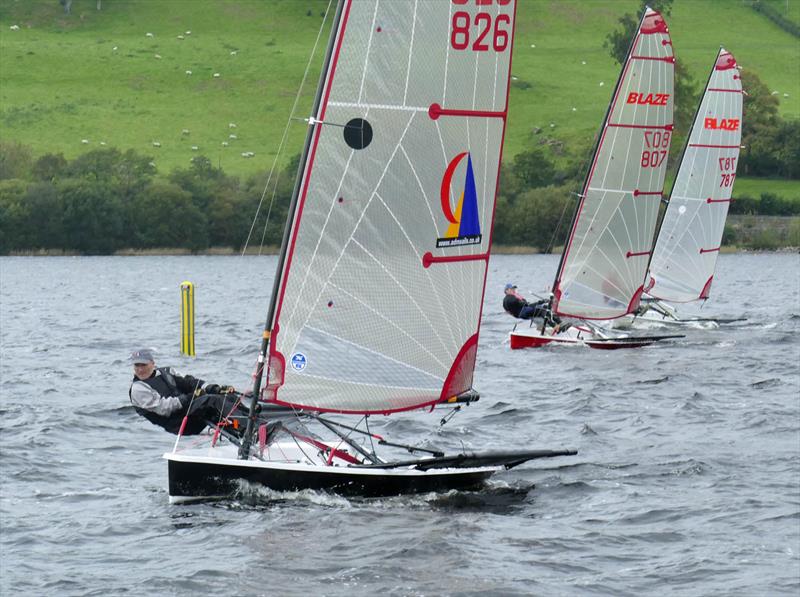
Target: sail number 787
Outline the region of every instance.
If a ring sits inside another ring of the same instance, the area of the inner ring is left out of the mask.
[[[735,179],[736,161],[737,158],[733,157],[719,157],[719,163],[721,174],[720,188],[725,187],[731,187],[733,184]]]
[[[490,48],[497,52],[502,52],[506,50],[510,41],[510,31],[511,17],[505,13],[494,16],[486,12],[478,12],[473,16],[464,11],[456,11],[452,16],[451,22],[450,43],[452,48],[456,50],[465,50],[470,49],[477,52],[488,52]],[[462,6],[472,2],[479,6],[489,6],[495,3],[499,6],[509,5],[511,0],[452,0],[453,5]]]

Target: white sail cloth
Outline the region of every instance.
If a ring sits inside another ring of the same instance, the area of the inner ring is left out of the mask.
[[[650,268],[650,285],[647,291],[651,296],[674,302],[686,302],[708,298],[732,193],[740,150],[743,95],[739,70],[732,55],[721,48],[715,62],[694,121],[656,244]]]
[[[272,327],[266,399],[311,410],[362,413],[389,412],[432,404],[471,388],[506,113],[515,2],[504,0],[481,6],[475,3],[382,0],[345,1],[304,170]]]
[[[554,288],[554,308],[559,314],[588,319],[610,319],[620,317],[636,309],[641,295],[654,235],[672,134],[673,114],[674,58],[668,29],[660,13],[648,8],[643,16],[625,62],[603,126]]]

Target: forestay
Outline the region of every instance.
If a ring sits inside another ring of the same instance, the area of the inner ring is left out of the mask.
[[[654,297],[675,302],[685,302],[708,298],[711,286],[736,174],[741,138],[743,96],[739,70],[732,55],[721,48],[714,65],[692,127],[655,248],[650,269],[650,287],[647,292]]]
[[[589,319],[609,319],[626,315],[638,306],[652,245],[664,181],[664,176],[672,134],[674,59],[667,25],[659,13],[648,8],[642,18],[622,69],[600,136],[554,286],[554,308],[560,314]]]
[[[360,413],[391,412],[433,404],[471,388],[506,115],[515,5],[512,0],[380,1],[357,0],[344,2],[311,140],[283,266],[270,338],[267,400],[312,410]]]

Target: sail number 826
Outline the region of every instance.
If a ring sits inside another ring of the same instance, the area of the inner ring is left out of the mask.
[[[471,49],[477,52],[489,51],[490,47],[497,52],[502,52],[506,50],[510,41],[510,31],[511,17],[506,14],[499,14],[495,16],[485,12],[479,12],[473,16],[464,11],[458,11],[452,14],[450,39],[451,47],[456,50],[464,50]],[[493,0],[471,0],[481,6],[493,4]],[[509,4],[511,0],[494,0],[498,6],[504,6]],[[466,5],[470,0],[451,0],[456,5]]]

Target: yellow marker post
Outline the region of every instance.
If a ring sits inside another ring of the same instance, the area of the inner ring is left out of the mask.
[[[180,353],[187,356],[195,357],[195,343],[194,339],[195,321],[194,288],[193,284],[188,281],[181,282],[181,330]]]

